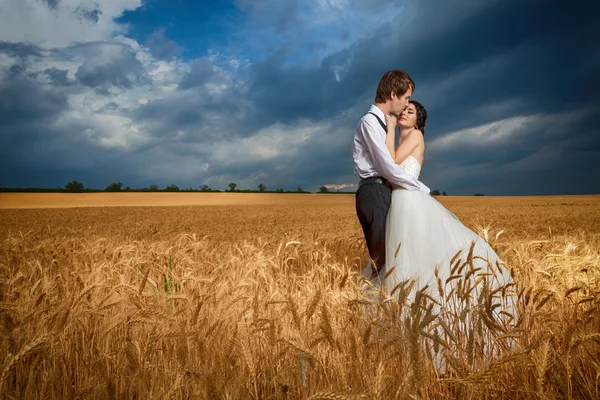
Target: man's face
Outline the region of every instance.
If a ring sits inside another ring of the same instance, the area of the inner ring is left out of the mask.
[[[412,88],[409,88],[405,93],[399,96],[396,95],[395,92],[392,92],[392,112],[397,115],[400,115],[404,109],[408,106],[410,98],[412,94]]]

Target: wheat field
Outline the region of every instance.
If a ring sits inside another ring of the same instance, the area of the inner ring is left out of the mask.
[[[437,198],[466,224],[488,240],[510,269],[516,285],[499,291],[483,290],[473,296],[479,277],[467,252],[455,258],[456,274],[449,282],[440,282],[441,303],[436,303],[408,281],[392,295],[367,289],[357,273],[367,263],[367,252],[355,212],[353,195],[303,195],[218,193],[100,194],[0,194],[0,360],[0,392],[4,398],[83,398],[268,399],[600,399],[600,196],[496,197],[445,197]],[[511,293],[517,304],[514,316],[501,315],[496,304]]]

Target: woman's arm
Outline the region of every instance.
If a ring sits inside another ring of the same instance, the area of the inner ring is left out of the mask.
[[[388,179],[393,185],[402,187],[408,190],[419,190],[430,194],[430,189],[411,175],[395,164],[384,142],[381,142],[380,130],[380,126],[377,122],[375,116],[365,115],[357,125],[355,141],[358,139],[364,147],[369,155],[375,169],[384,178]]]
[[[400,141],[398,148],[396,148],[395,153],[393,157],[396,164],[402,163],[419,145],[423,143],[423,136],[420,130],[415,129],[410,131],[406,137]]]
[[[395,156],[395,129],[397,122],[396,116],[391,115],[386,115],[387,130],[386,141],[386,146],[388,149],[392,158],[396,157]]]

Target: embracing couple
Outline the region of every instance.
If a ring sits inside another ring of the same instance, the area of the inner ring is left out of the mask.
[[[510,274],[488,243],[461,223],[457,217],[431,196],[429,188],[418,180],[425,153],[424,137],[427,112],[421,104],[410,99],[416,84],[405,71],[397,69],[385,73],[378,84],[374,104],[360,120],[356,128],[353,143],[354,173],[359,179],[359,185],[356,195],[356,211],[363,230],[371,262],[360,273],[372,283],[380,285],[389,292],[399,283],[408,280],[415,280],[418,287],[438,288],[438,282],[445,282],[456,266],[457,252],[462,259],[468,258],[472,268],[495,277],[496,285],[508,284],[511,279]],[[399,146],[395,148],[396,125],[399,132]]]

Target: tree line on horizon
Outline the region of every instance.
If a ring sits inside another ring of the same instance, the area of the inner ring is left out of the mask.
[[[269,190],[265,184],[261,183],[257,186],[257,190],[245,189],[239,189],[237,183],[232,182],[228,186],[229,190],[222,190],[214,189],[206,184],[201,185],[196,189],[192,187],[182,188],[175,184],[171,184],[162,188],[158,185],[154,184],[141,188],[132,188],[120,182],[114,182],[102,189],[91,188],[87,187],[81,182],[75,180],[68,183],[62,188],[36,188],[32,187],[26,188],[7,188],[0,185],[0,191],[5,192],[49,192],[72,193],[109,192],[204,192],[241,192],[288,193],[313,193],[303,189],[299,186],[296,190],[285,190],[281,187],[274,190]],[[329,193],[329,188],[322,186],[319,189],[319,193]]]
[[[81,182],[75,180],[66,184],[64,188],[6,188],[0,185],[0,192],[45,192],[74,193],[107,192],[210,192],[216,192],[263,193],[303,193],[308,194],[313,193],[305,190],[298,186],[296,190],[285,190],[281,187],[275,190],[268,190],[268,188],[263,182],[256,186],[258,190],[242,189],[238,189],[237,183],[233,182],[228,185],[229,189],[224,191],[213,189],[207,184],[200,185],[197,190],[191,187],[180,189],[178,185],[174,184],[169,185],[161,189],[159,185],[153,184],[143,188],[132,188],[129,186],[125,186],[120,182],[113,182],[104,189],[98,189],[88,188]],[[328,187],[323,184],[316,193],[341,194],[352,194],[357,191],[333,191]],[[447,196],[447,191],[432,190],[430,195],[437,196]],[[475,194],[475,196],[483,196],[483,194]]]

